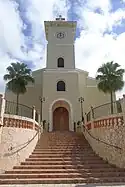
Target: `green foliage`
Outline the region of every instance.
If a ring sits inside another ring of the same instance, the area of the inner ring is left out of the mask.
[[[118,63],[114,63],[113,61],[109,62],[108,62],[104,64],[97,70],[97,74],[96,79],[98,82],[98,88],[99,90],[104,92],[105,93],[110,93],[111,95],[111,113],[113,113],[113,93],[122,89],[124,85],[123,74],[124,76],[125,71],[124,69],[120,69],[120,65]]]
[[[123,69],[117,69],[121,66],[117,63],[114,63],[113,61],[111,62],[107,62],[107,63],[102,65],[97,71],[98,76],[97,74],[96,79],[96,80],[100,81],[98,83],[98,87],[100,91],[101,89],[104,93],[108,93],[115,92],[122,89],[124,85],[123,77],[125,70]]]
[[[6,85],[7,89],[11,91],[16,94],[24,94],[26,91],[26,87],[30,81],[31,82],[34,83],[34,80],[31,74],[31,69],[28,68],[26,64],[17,62],[18,63],[11,63],[11,65],[7,67],[8,74],[5,74],[3,78],[4,78],[5,81],[8,81]]]
[[[6,68],[8,69],[6,69],[8,73],[3,76],[5,77],[3,77],[5,81],[8,81],[6,85],[6,89],[11,91],[15,94],[17,95],[17,114],[18,112],[18,108],[19,96],[20,94],[24,94],[27,90],[26,91],[26,87],[30,81],[31,82],[34,83],[34,78],[32,77],[32,73],[31,68],[30,70],[26,64],[17,62],[18,63],[11,63],[11,65]]]

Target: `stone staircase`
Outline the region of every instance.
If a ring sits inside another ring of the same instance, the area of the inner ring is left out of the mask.
[[[15,166],[12,171],[7,171],[3,174],[0,175],[0,184],[40,184],[67,183],[106,183],[125,182],[125,169],[121,169],[109,164],[94,153],[90,146],[82,134],[78,134],[73,132],[52,132],[50,133],[46,133],[42,134],[40,139],[37,144],[32,154],[23,162],[22,162],[20,166]]]

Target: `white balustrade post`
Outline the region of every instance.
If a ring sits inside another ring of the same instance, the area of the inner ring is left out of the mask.
[[[0,95],[0,144],[1,142],[1,137],[3,125],[4,114],[5,110],[5,99],[3,95],[1,93]]]
[[[36,112],[35,106],[33,106],[33,128],[35,131],[35,124]]]
[[[121,104],[123,116],[124,123],[125,125],[125,95],[124,93],[123,98],[121,101]]]
[[[3,121],[5,109],[5,99],[1,93],[0,95],[0,126],[4,125],[3,124]]]
[[[38,112],[38,123],[40,126],[40,114]]]

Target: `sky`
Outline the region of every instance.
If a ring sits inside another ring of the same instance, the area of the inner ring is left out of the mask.
[[[4,93],[5,83],[3,80],[3,76],[6,72],[6,67],[10,65],[11,62],[23,62],[27,63],[29,67],[33,70],[40,68],[45,67],[46,63],[46,42],[44,30],[44,21],[51,21],[56,19],[60,14],[68,20],[73,21],[77,21],[77,27],[75,41],[75,55],[76,67],[85,70],[89,72],[89,76],[95,77],[97,69],[104,63],[112,60],[120,64],[122,68],[125,68],[125,0],[0,0],[0,92]],[[117,97],[121,97],[125,92],[125,86],[122,91],[117,93]],[[125,81],[125,75],[124,78]]]

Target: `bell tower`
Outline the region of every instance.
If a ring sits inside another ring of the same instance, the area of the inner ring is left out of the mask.
[[[61,16],[58,17],[54,20],[56,21],[46,21],[44,22],[45,26],[46,40],[48,41],[47,48],[47,65],[46,69],[68,70],[68,69],[70,70],[75,68],[75,62],[74,45],[74,41],[76,30],[76,22],[74,21],[67,21]]]

